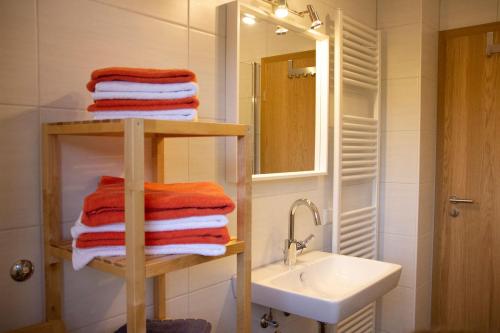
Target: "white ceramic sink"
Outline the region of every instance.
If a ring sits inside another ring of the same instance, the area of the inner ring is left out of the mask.
[[[401,272],[401,266],[384,262],[317,251],[313,251],[297,257],[297,262],[295,266],[289,269],[282,261],[252,270],[252,302],[258,304],[330,324],[334,324],[344,319],[385,294],[397,286]]]

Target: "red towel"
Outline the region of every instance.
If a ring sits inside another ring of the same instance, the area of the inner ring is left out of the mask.
[[[119,111],[134,110],[141,111],[162,110],[185,109],[196,109],[199,105],[199,100],[195,97],[189,97],[187,98],[165,100],[144,100],[122,99],[118,99],[114,100],[110,99],[106,100],[98,100],[94,102],[94,104],[88,106],[87,110],[92,112],[95,111]]]
[[[146,246],[182,244],[218,244],[223,245],[229,242],[230,238],[228,231],[226,227],[219,228],[213,228],[199,229],[183,230],[160,232],[145,232],[145,242]],[[104,232],[100,233],[87,233],[80,235],[75,245],[79,248],[89,248],[103,246],[121,246],[125,245],[125,233],[121,232]]]
[[[87,84],[87,89],[92,92],[95,91],[95,86],[98,82],[109,81],[125,81],[145,83],[175,83],[196,81],[196,76],[192,71],[184,69],[160,69],[140,68],[118,67],[109,67],[96,70],[93,71],[91,75],[91,80]]]
[[[223,187],[211,182],[199,182],[195,183],[177,183],[173,184],[145,183],[145,220],[173,219],[192,216],[219,215],[227,214],[233,211],[235,207],[234,202],[224,192]],[[84,202],[82,223],[89,226],[97,226],[106,224],[123,222],[125,218],[124,209],[124,178],[102,176],[96,191],[86,197]]]

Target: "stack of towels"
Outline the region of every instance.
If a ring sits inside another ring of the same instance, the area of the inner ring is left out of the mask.
[[[180,120],[191,121],[196,119],[199,102],[196,96],[198,89],[195,74],[189,70],[179,69],[158,69],[115,67],[110,67],[92,71],[91,80],[87,83],[87,88],[92,94],[94,102],[86,109],[93,114],[94,119],[111,119],[138,118],[168,120]]]
[[[227,227],[228,221],[226,215],[233,211],[235,207],[234,203],[224,192],[222,186],[209,182],[198,182],[196,183],[179,183],[173,184],[145,183],[145,253],[149,255],[170,254],[196,254],[208,256],[216,256],[223,255],[226,250],[226,244],[230,239]],[[124,178],[103,176],[100,180],[97,190],[86,197],[84,201],[83,211],[71,230],[73,241],[73,255],[72,260],[74,269],[79,270],[97,256],[125,256],[125,223]]]

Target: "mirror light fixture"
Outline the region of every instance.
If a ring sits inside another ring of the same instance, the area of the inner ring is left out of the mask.
[[[276,6],[274,10],[274,13],[276,17],[281,18],[288,16],[289,11],[287,3],[287,0],[277,0]]]
[[[286,0],[262,0],[272,5],[274,9],[274,15],[279,18],[283,18],[287,17],[289,13],[293,14],[300,17],[304,17],[307,13],[311,22],[310,29],[316,30],[322,26],[323,22],[320,20],[318,12],[315,10],[314,6],[309,4],[306,6],[306,10],[301,11],[297,11],[289,7]]]
[[[247,13],[244,13],[241,20],[242,20],[242,22],[248,25],[254,25],[256,23],[256,19],[255,16]]]
[[[281,35],[285,35],[288,31],[288,29],[284,27],[280,26],[277,26],[275,32],[275,34],[281,36]]]

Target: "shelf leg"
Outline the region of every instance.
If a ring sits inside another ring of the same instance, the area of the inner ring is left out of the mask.
[[[63,287],[62,264],[61,260],[51,256],[50,251],[50,245],[51,241],[59,241],[61,238],[61,231],[60,214],[61,210],[60,201],[60,186],[59,157],[58,138],[54,135],[48,135],[45,127],[43,127],[43,150],[42,154],[43,158],[42,173],[43,218],[44,246],[44,262],[45,284],[45,314],[46,320],[58,320],[62,319],[62,291]]]
[[[165,181],[165,153],[164,155],[165,147],[165,138],[157,136],[152,138],[153,172],[155,182],[164,183]],[[161,320],[166,319],[166,274],[165,274],[154,277],[154,289],[153,293],[154,303],[154,319]]]
[[[238,155],[237,159],[238,167],[237,214],[237,238],[245,241],[244,252],[237,255],[237,332],[251,333],[251,195],[251,176],[253,160],[253,149],[251,136],[247,133],[244,137],[238,137]]]
[[[124,154],[125,160],[125,220],[126,232],[125,236],[126,246],[126,280],[127,302],[127,332],[132,333],[146,333],[145,292],[145,258],[144,249],[145,245],[144,224],[144,128],[144,121],[141,119],[126,119],[124,136],[125,144],[125,150]]]

